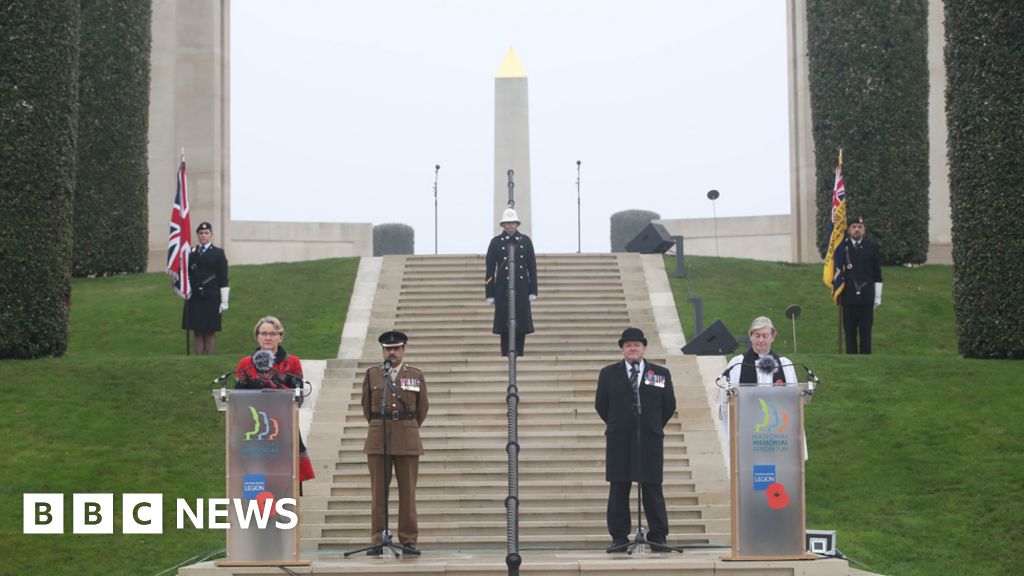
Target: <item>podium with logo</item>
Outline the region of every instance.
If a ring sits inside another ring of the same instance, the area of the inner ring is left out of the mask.
[[[218,409],[226,411],[226,493],[229,501],[226,558],[216,562],[216,566],[274,566],[311,564],[300,559],[298,456],[299,452],[298,397],[295,390],[222,390],[214,393]],[[278,506],[280,499],[292,498],[296,505],[285,507],[284,515]],[[245,518],[239,518],[236,506],[242,507]]]
[[[806,552],[805,532],[804,455],[803,412],[806,387],[795,383],[783,385],[740,385],[731,389],[729,397],[732,537],[731,555],[722,560],[799,560],[817,558]]]

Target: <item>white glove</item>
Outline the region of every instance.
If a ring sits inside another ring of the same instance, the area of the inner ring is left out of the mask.
[[[222,287],[220,290],[221,303],[220,301],[218,313],[222,313],[229,308],[229,299],[230,287]]]
[[[878,308],[881,304],[882,292],[882,283],[877,281],[874,285],[875,292],[874,303],[874,308]]]
[[[487,299],[486,297],[486,302],[491,305],[494,305],[495,301],[496,300],[492,297],[488,297]]]
[[[529,297],[529,301],[532,302],[536,300],[537,299],[537,295],[533,294],[530,294]]]

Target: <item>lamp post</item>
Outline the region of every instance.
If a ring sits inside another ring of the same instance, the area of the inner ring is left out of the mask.
[[[717,231],[717,217],[715,205],[715,201],[719,198],[720,194],[718,190],[713,189],[708,191],[707,198],[712,201],[713,213],[713,226],[715,246],[715,254],[717,258],[719,254]]]
[[[438,255],[438,173],[440,168],[440,164],[435,164],[435,178],[433,187],[434,203],[434,207],[435,249],[435,255]]]
[[[578,248],[577,253],[581,254],[581,209],[580,186],[580,178],[581,160],[576,160],[577,174],[576,184],[577,192],[578,232]]]

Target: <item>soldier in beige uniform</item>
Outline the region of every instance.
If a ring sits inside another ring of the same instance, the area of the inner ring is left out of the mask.
[[[381,334],[378,340],[381,344],[385,365],[368,368],[362,384],[362,404],[364,416],[369,424],[364,450],[367,456],[372,492],[371,525],[372,543],[381,544],[385,522],[384,505],[391,478],[385,479],[385,474],[390,471],[385,468],[384,444],[385,416],[387,420],[389,469],[393,466],[399,489],[399,510],[398,533],[399,542],[410,552],[417,553],[418,526],[415,495],[418,472],[418,460],[423,451],[419,429],[428,412],[428,395],[426,382],[422,371],[404,362],[405,345],[408,339],[402,332],[391,331]],[[381,403],[386,397],[386,405],[382,416]],[[388,378],[385,380],[385,368],[388,364]]]

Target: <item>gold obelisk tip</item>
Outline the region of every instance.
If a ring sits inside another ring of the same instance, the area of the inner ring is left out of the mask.
[[[527,75],[524,67],[516,55],[512,47],[510,47],[496,75],[497,78],[525,78]]]

